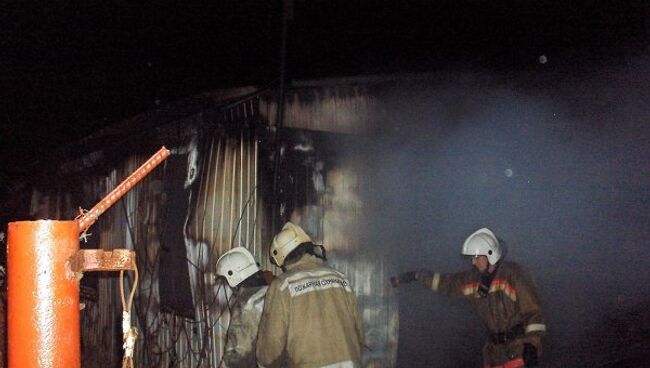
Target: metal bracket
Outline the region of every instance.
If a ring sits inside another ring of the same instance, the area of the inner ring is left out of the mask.
[[[133,266],[136,258],[135,252],[127,249],[115,249],[111,251],[97,250],[79,250],[67,260],[71,271],[77,274],[90,271],[113,271],[134,270]]]

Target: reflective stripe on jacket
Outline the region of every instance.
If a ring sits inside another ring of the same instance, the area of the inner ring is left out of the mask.
[[[541,355],[541,336],[546,329],[539,300],[534,283],[528,273],[515,263],[503,261],[499,265],[486,297],[481,297],[478,292],[481,276],[480,272],[474,268],[463,272],[451,274],[441,274],[437,273],[426,275],[420,278],[421,282],[427,287],[444,295],[465,297],[476,311],[490,334],[505,333],[520,324],[524,327],[525,334],[500,345],[487,340],[483,350],[485,364],[492,366],[498,366],[503,365],[522,356],[524,343],[530,343],[536,346],[539,355]]]
[[[295,263],[287,266],[287,271],[275,279],[269,287],[264,310],[259,328],[257,347],[257,358],[259,367],[316,368],[360,368],[361,347],[363,343],[363,329],[355,294],[347,278],[341,273],[324,265],[322,260],[307,253]]]
[[[230,323],[228,327],[226,344],[223,359],[227,368],[248,368],[256,366],[255,347],[259,324],[264,305],[264,299],[268,286],[261,286],[259,287],[241,287],[236,293],[236,299],[231,309]]]
[[[506,364],[494,365],[490,365],[486,364],[482,367],[487,368],[525,368],[525,364],[523,359],[521,358],[516,358],[518,359],[511,360],[505,363]]]

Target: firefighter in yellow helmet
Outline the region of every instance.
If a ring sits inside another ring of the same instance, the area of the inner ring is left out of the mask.
[[[321,245],[314,245],[303,229],[289,221],[275,237],[270,248],[270,258],[275,265],[282,268],[284,273],[276,278],[270,285],[259,329],[257,347],[258,367],[315,368],[323,367],[334,368],[361,368],[361,349],[363,345],[363,330],[355,293],[345,275],[327,266],[325,250]]]
[[[538,296],[532,279],[524,269],[516,263],[503,261],[503,249],[498,238],[488,228],[482,228],[470,235],[465,241],[462,248],[462,254],[471,257],[473,268],[463,272],[448,274],[435,273],[427,271],[412,271],[403,273],[391,278],[391,282],[395,287],[416,280],[435,292],[450,296],[457,296],[466,298],[481,318],[488,331],[488,338],[483,348],[483,368],[517,368],[537,366],[542,350],[541,338],[546,329]]]
[[[229,286],[234,290],[233,295],[234,300],[230,309],[230,322],[227,330],[223,361],[228,368],[246,368],[255,367],[256,363],[255,352],[255,347],[259,323],[263,309],[268,282],[268,271],[261,271],[253,256],[246,248],[236,247],[224,253],[217,261],[216,270],[217,275],[225,278]]]

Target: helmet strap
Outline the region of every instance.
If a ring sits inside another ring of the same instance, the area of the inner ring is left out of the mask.
[[[316,245],[310,242],[306,242],[301,244],[288,254],[285,260],[284,265],[292,264],[302,258],[303,254],[309,254],[321,259],[327,261],[325,248],[321,245]]]
[[[254,274],[250,276],[242,282],[239,286],[250,287],[255,287],[267,285],[267,284],[262,275],[262,270],[258,271]]]
[[[491,284],[494,279],[496,275],[496,267],[492,273],[487,270],[481,273],[480,281],[478,289],[478,293],[480,297],[486,297],[488,296]]]
[[[327,261],[326,252],[326,251],[323,245],[313,245],[309,253],[313,254],[315,256],[324,260],[325,261]]]

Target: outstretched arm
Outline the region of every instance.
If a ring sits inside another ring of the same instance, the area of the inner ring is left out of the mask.
[[[445,296],[456,297],[470,296],[474,293],[475,279],[473,270],[469,270],[461,272],[445,274],[427,272],[419,275],[418,280],[426,287]]]
[[[419,271],[410,271],[399,274],[391,278],[391,284],[395,287],[415,281],[419,282],[425,287],[441,294],[449,296],[464,296],[468,295],[468,290],[473,290],[474,283],[473,280],[475,278],[472,270],[450,274],[445,274],[437,273],[425,270]]]

